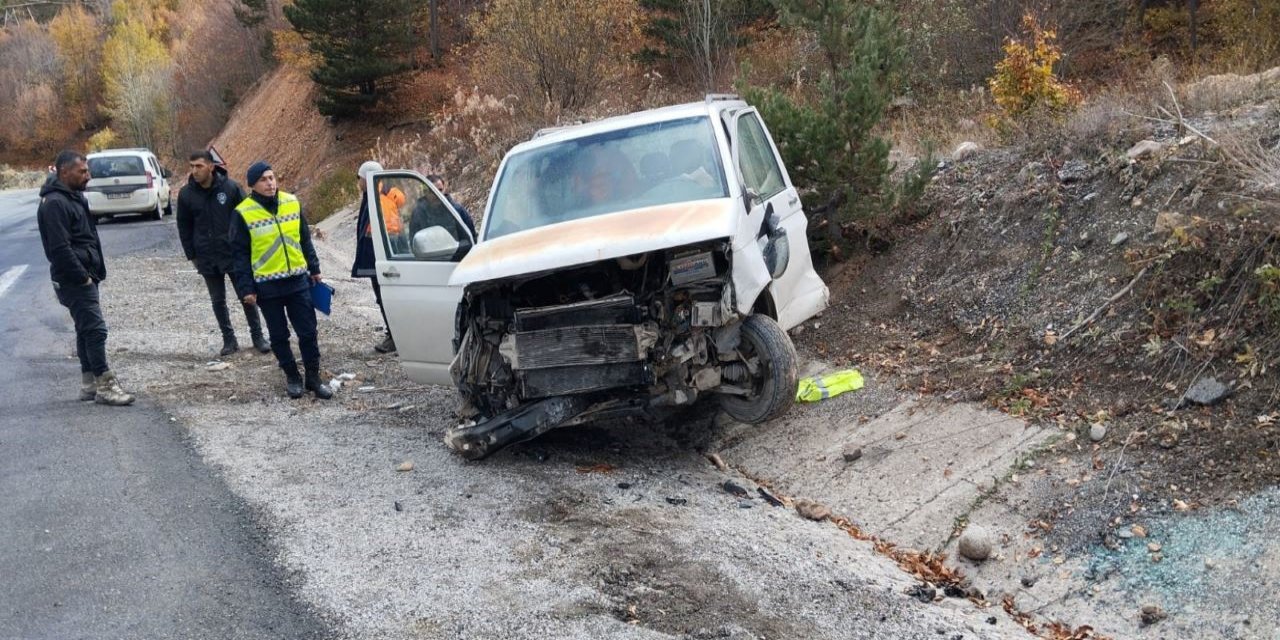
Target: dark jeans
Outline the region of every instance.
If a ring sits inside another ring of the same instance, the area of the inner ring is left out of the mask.
[[[229,310],[226,298],[227,294],[226,280],[230,275],[220,272],[213,274],[202,274],[211,299],[213,311],[220,330],[224,338],[234,338],[234,329],[231,323]],[[257,305],[245,305],[241,303],[250,330],[251,336],[255,337],[261,334],[262,326]]]
[[[387,335],[391,337],[390,327],[382,300],[381,293],[381,288],[376,276],[370,279],[375,298],[384,320],[384,325]]]
[[[97,283],[86,285],[55,285],[55,291],[58,301],[69,310],[75,326],[77,354],[82,371],[98,376],[109,370],[105,347],[108,329],[99,304],[99,289]]]
[[[290,336],[289,325],[291,324],[298,337],[299,347],[304,365],[310,367],[319,367],[320,355],[317,338],[317,321],[309,287],[298,292],[284,296],[260,299],[258,305],[266,322],[272,350],[280,366],[287,370],[296,370],[296,362],[289,341]]]

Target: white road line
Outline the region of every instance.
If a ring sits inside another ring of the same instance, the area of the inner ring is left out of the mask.
[[[0,275],[0,299],[4,296],[12,285],[21,277],[28,267],[28,265],[21,265],[11,268]]]

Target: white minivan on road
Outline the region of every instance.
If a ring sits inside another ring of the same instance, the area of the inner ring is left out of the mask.
[[[87,158],[91,178],[86,187],[85,194],[91,213],[94,217],[109,217],[119,214],[143,214],[158,220],[172,213],[170,183],[171,172],[161,167],[155,155],[146,148],[106,150],[89,154]]]
[[[420,175],[406,171],[370,172],[365,193],[401,192],[406,198],[392,209],[383,198],[370,198],[378,273],[383,302],[406,375],[423,383],[453,384],[462,394],[461,425],[446,434],[447,443],[467,458],[478,458],[556,427],[688,405],[701,398],[715,399],[733,419],[758,424],[788,411],[797,391],[797,355],[786,331],[825,309],[829,292],[811,262],[800,198],[757,110],[734,96],[708,96],[707,100],[542,132],[511,150],[499,167],[477,239],[446,198]]]

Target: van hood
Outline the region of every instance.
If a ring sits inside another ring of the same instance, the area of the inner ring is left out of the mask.
[[[733,237],[738,222],[733,199],[721,198],[648,207],[564,222],[519,232],[479,243],[469,252],[452,274],[450,285],[457,286],[543,272],[712,240]]]

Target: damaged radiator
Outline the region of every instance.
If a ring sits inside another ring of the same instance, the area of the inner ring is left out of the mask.
[[[515,316],[514,331],[503,340],[502,351],[521,383],[521,395],[526,398],[544,397],[626,386],[649,384],[652,380],[651,370],[646,361],[649,350],[656,341],[657,331],[640,324],[640,311],[631,295],[619,295],[605,299],[561,306],[518,310]]]

